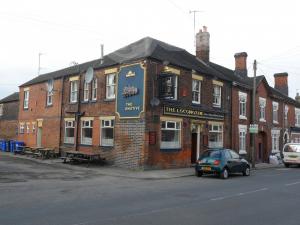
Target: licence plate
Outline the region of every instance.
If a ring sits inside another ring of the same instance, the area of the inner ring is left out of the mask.
[[[207,171],[211,171],[211,167],[202,167],[202,170]]]

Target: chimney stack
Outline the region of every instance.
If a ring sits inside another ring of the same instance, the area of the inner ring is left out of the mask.
[[[209,62],[209,58],[210,44],[210,35],[208,31],[206,26],[203,26],[203,31],[201,28],[199,32],[199,33],[196,34],[196,57],[200,59],[205,62]]]
[[[275,85],[275,89],[276,89],[287,96],[288,96],[288,73],[284,72],[282,73],[278,73],[274,74]]]
[[[242,77],[247,77],[247,56],[248,56],[246,52],[239,52],[241,53],[237,53],[234,55],[235,59],[235,75]]]
[[[299,92],[297,92],[295,99],[298,103],[300,103],[300,99]]]

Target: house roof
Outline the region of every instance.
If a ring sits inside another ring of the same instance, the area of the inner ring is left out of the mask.
[[[127,63],[135,61],[146,58],[150,58],[158,60],[163,62],[167,62],[172,65],[185,68],[190,70],[194,70],[200,73],[211,75],[222,80],[231,81],[231,80],[208,64],[207,64],[185,50],[163,42],[150,37],[146,37],[135,42],[109,54],[103,57],[104,60],[98,59],[63,69],[38,76],[27,82],[21,85],[21,87],[43,82],[52,79],[57,79],[63,77],[85,72],[87,68],[91,66],[95,69],[103,68],[120,64]]]
[[[16,92],[0,100],[0,103],[6,103],[14,101],[19,101],[19,92]]]

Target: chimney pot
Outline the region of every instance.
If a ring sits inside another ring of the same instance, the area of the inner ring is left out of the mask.
[[[203,31],[201,28],[199,31],[196,35],[196,57],[197,57],[203,61],[208,62],[209,62],[210,41],[210,35],[208,31],[206,26],[203,26]]]
[[[234,54],[235,60],[235,75],[243,77],[247,77],[247,56],[248,56],[246,52],[242,52]]]
[[[288,96],[288,73],[284,72],[282,73],[278,73],[274,74],[275,85],[275,89],[276,89],[285,95]]]

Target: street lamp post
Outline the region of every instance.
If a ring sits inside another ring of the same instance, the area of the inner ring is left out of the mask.
[[[256,76],[257,64],[256,60],[254,60],[253,67],[254,72],[253,85],[252,103],[252,126],[256,126]],[[251,132],[252,145],[251,148],[251,158],[252,168],[255,168],[256,153],[255,146],[255,135],[257,131],[255,132]]]

